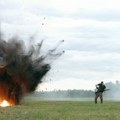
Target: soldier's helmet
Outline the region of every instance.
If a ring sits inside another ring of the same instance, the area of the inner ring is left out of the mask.
[[[101,81],[101,84],[103,84],[103,81]]]

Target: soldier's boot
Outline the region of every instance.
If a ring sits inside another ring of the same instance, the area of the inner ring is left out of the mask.
[[[103,98],[101,98],[101,105],[103,102]]]
[[[95,97],[95,104],[97,104],[97,99]]]

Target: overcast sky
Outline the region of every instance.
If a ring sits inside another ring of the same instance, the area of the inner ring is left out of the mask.
[[[49,46],[56,44],[61,40],[65,39],[65,42],[61,45],[60,49],[67,51],[63,55],[52,64],[52,69],[49,73],[45,78],[45,82],[39,86],[39,90],[45,89],[43,90],[66,89],[94,89],[96,84],[102,81],[106,82],[120,80],[120,19],[120,4],[119,0],[0,0],[0,14],[1,30],[5,33],[7,37],[12,37],[11,36],[16,34],[24,39],[35,34],[37,41],[44,39],[46,44]]]

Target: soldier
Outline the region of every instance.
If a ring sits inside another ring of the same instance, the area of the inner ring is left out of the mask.
[[[95,95],[95,104],[97,104],[97,100],[99,96],[100,98],[101,103],[103,103],[103,92],[105,91],[106,87],[103,82],[102,80],[102,82],[96,85],[97,92],[96,90]]]

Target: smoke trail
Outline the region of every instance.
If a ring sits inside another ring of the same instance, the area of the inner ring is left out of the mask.
[[[45,54],[43,54],[41,53],[41,49],[43,42],[43,41],[36,45],[30,43],[27,48],[23,40],[18,40],[18,38],[14,38],[7,40],[9,41],[4,40],[0,35],[0,100],[5,99],[14,103],[15,105],[20,104],[20,101],[25,94],[29,93],[34,92],[39,83],[43,82],[42,81],[42,79],[51,68],[51,64],[49,62],[50,60],[59,56],[63,54],[64,51],[60,52],[56,52],[58,46],[50,50]],[[63,42],[62,40],[60,43]]]

